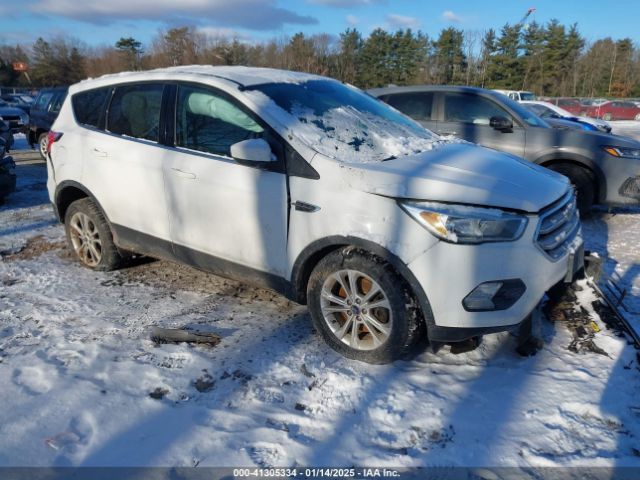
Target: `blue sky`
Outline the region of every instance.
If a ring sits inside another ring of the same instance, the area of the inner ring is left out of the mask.
[[[92,46],[112,44],[122,36],[132,36],[148,44],[160,28],[182,25],[192,25],[206,32],[257,41],[293,34],[300,31],[310,34],[322,32],[336,34],[351,26],[366,34],[376,27],[392,30],[409,27],[421,30],[435,37],[442,28],[452,26],[463,29],[484,31],[489,28],[499,28],[506,23],[516,23],[531,6],[537,9],[531,18],[541,23],[555,17],[565,24],[577,23],[582,34],[589,40],[610,36],[614,38],[630,37],[636,42],[640,41],[640,0],[511,0],[262,0],[20,0],[18,8],[13,0],[0,0],[0,43],[29,42],[41,35],[47,37],[63,34],[71,35]]]

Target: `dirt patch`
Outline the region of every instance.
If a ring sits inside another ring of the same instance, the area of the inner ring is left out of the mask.
[[[202,293],[207,295],[235,297],[239,304],[249,303],[257,300],[274,303],[285,308],[290,308],[296,305],[278,293],[194,269],[194,268],[168,261],[156,261],[148,259],[137,259],[131,267],[119,271],[116,276],[105,282],[103,286],[122,285],[129,283],[141,283],[164,291],[170,294],[179,290]]]
[[[44,236],[40,235],[35,237],[28,239],[25,245],[21,248],[19,250],[10,252],[6,255],[0,252],[0,255],[4,261],[10,261],[27,260],[36,258],[49,251],[64,249],[66,244],[64,241],[54,241],[46,239]]]

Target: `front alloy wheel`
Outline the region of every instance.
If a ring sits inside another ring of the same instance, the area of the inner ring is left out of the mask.
[[[429,305],[425,314],[419,308],[411,289],[403,277],[386,261],[368,252],[353,246],[347,246],[331,252],[321,259],[312,271],[307,287],[307,300],[314,326],[329,346],[345,357],[374,364],[384,364],[414,354],[426,338],[424,314],[432,318]]]
[[[356,350],[371,350],[382,346],[389,338],[393,323],[393,315],[387,295],[379,284],[366,274],[355,270],[339,270],[328,277],[324,283],[321,293],[321,308],[324,320],[335,337],[348,346]]]
[[[71,218],[69,226],[70,228],[70,239],[74,250],[80,260],[87,266],[93,268],[99,264],[102,258],[102,243],[98,228],[89,216],[82,212],[75,212]]]

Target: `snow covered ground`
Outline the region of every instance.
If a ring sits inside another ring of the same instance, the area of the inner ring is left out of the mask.
[[[508,333],[486,336],[477,350],[455,355],[448,347],[388,366],[371,366],[346,360],[331,351],[313,331],[306,309],[275,294],[164,262],[144,262],[119,272],[97,273],[80,267],[65,250],[63,231],[47,202],[44,165],[19,165],[18,190],[0,211],[0,466],[314,466],[640,466],[640,375],[636,351],[619,331],[608,327],[594,310],[595,296],[584,282],[576,298],[548,314],[536,312],[535,329],[546,345],[535,357],[521,358],[515,353],[516,339]],[[585,225],[588,247],[608,255],[607,268],[617,269],[631,286],[639,276],[640,212],[600,213]],[[152,326],[197,328],[217,333],[222,339],[217,346],[155,344],[148,335]]]

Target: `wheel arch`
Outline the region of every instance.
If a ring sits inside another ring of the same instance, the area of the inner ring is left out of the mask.
[[[78,182],[68,180],[60,183],[56,188],[54,199],[54,205],[57,217],[61,223],[64,223],[66,212],[70,205],[75,201],[84,198],[90,198],[107,221],[109,224],[109,219],[101,205],[92,193],[83,185]]]
[[[542,166],[548,168],[554,165],[563,164],[575,166],[585,169],[593,175],[595,179],[595,184],[596,190],[595,195],[596,203],[603,202],[607,194],[607,188],[605,176],[601,169],[596,163],[589,159],[580,155],[559,152],[555,152],[539,158],[534,162]]]
[[[304,249],[298,256],[293,267],[291,277],[291,286],[294,299],[299,303],[307,304],[306,292],[307,284],[314,268],[327,254],[344,247],[353,247],[362,249],[389,263],[407,283],[419,306],[427,328],[435,325],[432,310],[426,294],[416,278],[404,262],[394,254],[379,244],[366,239],[350,236],[331,236],[313,242]]]

